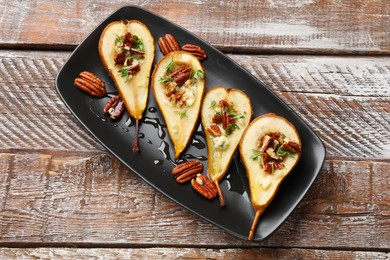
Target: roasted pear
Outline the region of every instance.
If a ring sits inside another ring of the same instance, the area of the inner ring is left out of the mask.
[[[250,122],[252,115],[252,109],[250,100],[245,93],[238,89],[227,89],[221,86],[217,86],[207,92],[204,99],[201,112],[202,125],[205,132],[208,149],[208,174],[210,178],[217,186],[221,206],[224,206],[224,197],[221,191],[219,183],[223,178],[228,169],[238,145],[243,132]]]
[[[106,69],[113,80],[123,99],[127,110],[132,117],[136,120],[136,132],[133,151],[139,153],[138,135],[139,121],[142,117],[147,104],[150,74],[155,54],[154,39],[148,28],[142,23],[136,20],[124,20],[122,21],[116,21],[111,23],[106,26],[101,35],[98,48],[100,57],[103,65]]]
[[[199,114],[205,90],[205,73],[203,68],[198,59],[193,55],[183,51],[176,51],[170,53],[162,58],[155,67],[152,77],[152,87],[155,99],[163,115],[171,139],[175,150],[175,158],[176,160],[187,146],[195,129]]]
[[[240,144],[240,155],[246,169],[249,180],[251,200],[253,206],[255,210],[255,217],[249,233],[248,239],[252,241],[260,216],[273,199],[282,181],[292,170],[298,162],[301,154],[301,140],[295,127],[286,118],[270,113],[258,117],[252,121],[243,134]]]

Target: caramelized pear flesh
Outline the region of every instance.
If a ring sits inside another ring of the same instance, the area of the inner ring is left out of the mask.
[[[287,120],[280,116],[271,113],[260,116],[253,120],[244,132],[240,144],[240,155],[246,169],[249,180],[251,201],[256,213],[248,238],[249,240],[253,239],[254,233],[260,216],[271,202],[284,178],[291,172],[298,162],[301,154],[301,140],[295,127]]]
[[[221,86],[216,86],[207,92],[204,99],[201,112],[202,124],[206,137],[208,149],[208,174],[211,180],[217,185],[219,191],[220,205],[224,206],[224,197],[219,187],[219,183],[223,178],[228,169],[239,143],[241,137],[245,129],[248,125],[252,116],[252,109],[250,100],[245,93],[238,89],[227,89]]]
[[[176,51],[170,53],[162,58],[155,67],[152,77],[152,87],[155,99],[164,118],[172,142],[175,150],[175,159],[177,159],[187,146],[195,129],[204,95],[206,82],[204,69],[198,59],[193,55],[183,51]]]
[[[101,35],[98,48],[100,57],[103,65],[113,80],[125,104],[126,109],[133,118],[136,119],[136,136],[134,144],[134,151],[139,153],[138,140],[138,129],[139,121],[142,117],[147,104],[150,75],[155,54],[154,39],[148,28],[142,23],[136,20],[125,20],[121,21],[116,21],[111,23],[106,26]]]
[[[154,39],[148,28],[141,22],[134,20],[128,21],[116,21],[109,24],[103,31],[99,41],[99,52],[102,63],[112,78],[124,101],[127,109],[131,116],[137,120],[141,119],[147,103],[149,80],[155,53]],[[134,61],[137,61],[140,67],[138,72],[124,76],[126,69],[120,70],[124,67],[130,67],[130,64],[116,64],[115,59],[117,42],[120,41],[118,37],[124,36],[127,32],[131,33],[132,37],[140,39],[142,42],[142,47],[137,48],[144,53],[142,58],[133,53],[130,53]]]

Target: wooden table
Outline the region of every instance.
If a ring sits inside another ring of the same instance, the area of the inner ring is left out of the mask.
[[[386,0],[348,1],[318,0],[290,1],[174,1],[170,0],[158,1],[79,1],[4,1],[0,2],[0,231],[0,258],[62,258],[75,259],[104,258],[222,258],[231,259],[247,258],[316,259],[331,258],[385,259],[390,257],[390,3]],[[262,81],[304,119],[324,142],[327,149],[326,161],[320,174],[303,200],[276,232],[263,242],[252,242],[240,240],[224,232],[177,205],[145,183],[105,150],[75,119],[58,96],[54,82],[57,72],[75,47],[105,18],[120,7],[133,4],[156,13],[190,30],[230,56]]]

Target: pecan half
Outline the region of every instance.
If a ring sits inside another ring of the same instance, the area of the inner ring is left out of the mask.
[[[126,32],[124,36],[124,44],[128,46],[132,46],[132,44],[136,44],[136,40],[135,40],[130,32]]]
[[[140,55],[143,59],[145,54],[145,53],[146,52],[142,51],[132,48],[130,48],[130,52],[133,54]]]
[[[217,124],[214,124],[210,125],[207,129],[207,130],[211,135],[216,136],[221,136],[222,134],[221,130],[220,129]]]
[[[107,94],[105,85],[101,79],[91,72],[85,71],[84,71],[79,74],[79,77],[74,80],[74,85],[79,89],[93,96],[98,97],[102,97]]]
[[[173,81],[177,83],[178,86],[182,86],[189,78],[190,76],[190,72],[184,72],[180,74],[175,77]]]
[[[281,145],[281,148],[287,151],[295,153],[299,152],[301,149],[299,145],[296,142],[292,141],[287,142],[289,143],[285,143]]]
[[[121,97],[122,96],[117,95],[109,99],[109,100],[104,107],[103,112],[106,114],[110,115],[110,119],[114,120],[119,118],[124,113],[125,107],[124,103]]]
[[[172,51],[176,51],[180,50],[180,47],[178,42],[174,36],[170,34],[166,34],[165,37],[166,40],[172,50]]]
[[[214,116],[213,114],[212,121],[213,123],[218,124],[222,122],[222,116],[220,115],[215,114]]]
[[[271,157],[267,154],[265,153],[262,157],[262,166],[264,171],[268,173],[272,173],[272,167],[270,163],[271,161]]]
[[[137,61],[136,63],[132,63],[129,67],[129,75],[133,75],[139,71],[140,71],[141,68],[139,63]]]
[[[206,176],[202,174],[197,174],[195,179],[192,179],[191,182],[193,189],[203,196],[208,199],[212,199],[216,197],[218,193],[218,190],[215,184]]]
[[[183,92],[179,92],[175,94],[175,98],[176,102],[181,101],[185,93],[185,91],[181,91]]]
[[[177,82],[173,82],[169,83],[166,87],[165,91],[165,95],[169,98],[170,97],[178,91],[179,89],[176,83]]]
[[[160,37],[158,41],[158,44],[162,53],[165,55],[173,51],[179,51],[180,49],[179,43],[177,41],[174,36],[170,34],[166,34],[165,37]]]
[[[173,70],[169,75],[169,77],[174,78],[178,76],[180,74],[188,72],[191,72],[192,70],[191,66],[186,65],[182,65],[184,66],[181,66]]]
[[[220,108],[221,106],[222,121],[222,125],[223,129],[227,129],[228,128],[230,124],[230,120],[228,112],[229,106],[228,102],[224,100],[220,100],[219,103]]]
[[[173,168],[172,173],[177,183],[183,183],[187,182],[196,177],[196,175],[202,172],[204,168],[202,163],[199,161],[195,160],[193,161],[189,161],[182,163],[178,164],[177,166]]]
[[[201,61],[207,58],[207,54],[205,52],[200,46],[192,44],[184,44],[181,49],[184,51],[188,52],[194,55],[197,59]]]
[[[171,73],[168,75],[174,80],[172,81],[176,82],[179,87],[183,85],[189,78],[191,74],[192,69],[190,66],[184,65],[186,66],[182,66],[176,69]]]
[[[261,142],[260,151],[264,153],[268,147],[272,140],[272,139],[269,135],[265,135],[262,139]]]
[[[175,100],[178,107],[183,107],[185,105],[188,98],[184,95],[186,92],[187,91],[184,91],[180,92],[176,94],[175,95]]]
[[[114,57],[114,61],[116,65],[121,64],[123,64],[125,62],[126,58],[126,56],[124,52],[119,52],[121,53],[117,53]]]

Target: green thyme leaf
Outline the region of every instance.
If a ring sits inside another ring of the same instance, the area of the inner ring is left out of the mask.
[[[225,135],[227,136],[231,134],[235,129],[240,129],[240,127],[236,124],[233,123],[232,125],[231,123],[227,129],[225,129]]]
[[[245,116],[239,113],[235,112],[232,105],[229,105],[229,109],[228,112],[229,116],[230,116],[234,119],[245,118]]]
[[[115,42],[115,44],[120,44],[118,43],[123,44],[124,43],[124,39],[118,35],[116,35]]]
[[[173,80],[173,78],[169,76],[162,76],[159,78],[159,82],[166,84],[168,84],[172,82]]]
[[[179,115],[180,119],[181,118],[187,117],[187,109],[182,110],[184,111],[179,111],[177,110],[173,111],[174,113]]]
[[[143,58],[142,56],[137,54],[135,54],[131,55],[131,58],[134,59],[139,60]]]
[[[130,78],[129,79],[129,75],[130,67],[128,66],[124,66],[117,71],[120,73],[121,77],[123,77],[124,78],[126,83],[128,82]]]
[[[263,156],[264,153],[261,152],[257,149],[251,149],[252,151],[252,156],[251,154],[250,159],[260,161],[262,156]]]
[[[283,157],[287,155],[293,155],[293,153],[289,151],[285,150],[280,146],[278,146],[277,149],[277,153],[278,155]]]
[[[165,69],[167,73],[170,73],[177,68],[178,68],[177,64],[172,60],[166,67]]]
[[[216,101],[214,100],[212,100],[210,105],[210,109],[211,108],[215,107],[216,103]]]
[[[195,70],[197,71],[193,71],[190,73],[190,77],[188,77],[192,79],[193,78],[197,80],[200,79],[204,79],[204,74],[202,70]]]
[[[197,70],[196,74],[196,78],[199,79],[203,80],[204,78],[204,72],[201,70]]]
[[[199,79],[203,79],[202,80],[204,79],[204,74],[202,70],[195,70],[197,71],[193,71],[190,73],[190,77],[188,78],[193,79],[192,84],[193,85],[195,85]]]
[[[221,113],[217,111],[216,114],[218,116],[222,116],[222,114]]]
[[[133,48],[138,50],[143,51],[144,47],[142,39],[141,39],[136,35],[131,36],[133,37],[133,38],[136,42],[137,43],[132,45]]]
[[[137,54],[133,54],[129,51],[126,51],[126,58],[130,60],[130,59],[134,59],[138,60],[143,58],[141,55]]]

